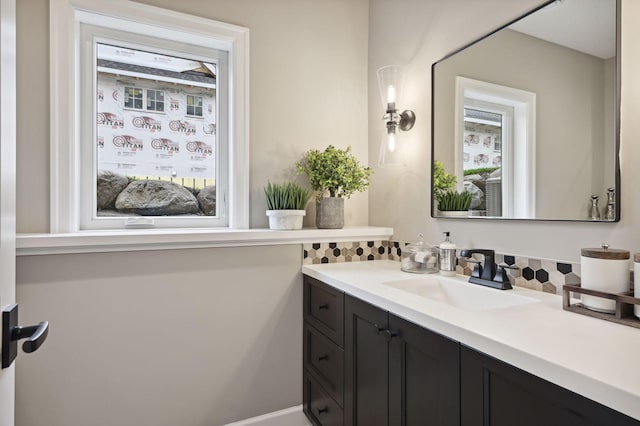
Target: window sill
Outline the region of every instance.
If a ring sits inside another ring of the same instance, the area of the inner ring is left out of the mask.
[[[316,242],[365,241],[390,239],[394,229],[387,227],[354,226],[333,230],[310,228],[293,231],[280,231],[265,229],[174,229],[152,230],[100,231],[86,231],[74,233],[52,234],[18,234],[16,245],[17,256],[110,252],[118,252],[152,250],[181,249],[297,244]]]

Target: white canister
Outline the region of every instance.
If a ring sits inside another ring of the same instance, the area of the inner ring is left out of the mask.
[[[581,250],[581,288],[596,290],[611,293],[623,293],[629,291],[630,287],[630,276],[629,263],[630,255],[629,251],[624,250],[610,249],[605,243],[599,248],[586,248]],[[615,313],[616,305],[615,301],[595,296],[591,296],[582,294],[581,298],[583,305],[589,309],[596,311],[608,313]]]
[[[634,256],[634,297],[640,298],[640,253],[636,253]],[[636,317],[640,318],[640,305],[634,305],[634,313]]]

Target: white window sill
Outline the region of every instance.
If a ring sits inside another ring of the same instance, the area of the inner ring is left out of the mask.
[[[60,254],[176,249],[296,244],[315,242],[330,242],[388,240],[393,233],[393,229],[388,227],[356,226],[333,230],[310,228],[293,231],[280,231],[265,229],[181,229],[106,231],[86,231],[74,233],[48,234],[18,234],[16,245],[17,256]]]

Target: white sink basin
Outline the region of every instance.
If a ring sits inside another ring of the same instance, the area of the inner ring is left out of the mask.
[[[518,294],[512,293],[512,290],[498,290],[469,283],[460,278],[451,278],[434,275],[425,275],[419,277],[403,280],[393,281],[382,283],[385,285],[408,292],[427,299],[462,309],[477,311],[490,310],[511,307],[537,302],[538,300]]]

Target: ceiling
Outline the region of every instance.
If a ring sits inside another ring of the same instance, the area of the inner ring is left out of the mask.
[[[616,55],[616,0],[558,0],[548,6],[509,26],[509,28],[547,41],[571,48],[606,60]]]

